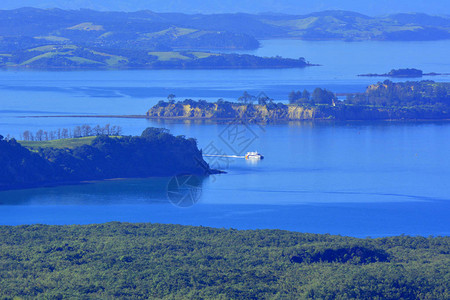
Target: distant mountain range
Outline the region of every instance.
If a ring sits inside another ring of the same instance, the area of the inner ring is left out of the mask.
[[[367,40],[394,41],[429,40],[450,39],[450,16],[432,16],[420,13],[404,13],[374,18],[359,13],[344,11],[326,11],[302,15],[258,14],[204,14],[156,13],[148,10],[135,12],[103,12],[84,9],[80,10],[22,8],[20,9],[0,11],[0,65],[25,65],[29,62],[41,62],[51,56],[51,62],[57,64],[74,60],[69,55],[81,58],[76,60],[96,65],[94,56],[100,56],[111,61],[135,61],[135,65],[150,52],[163,52],[232,49],[254,49],[259,47],[258,39],[275,39],[334,40],[356,41]]]
[[[355,11],[372,16],[384,15],[402,12],[421,12],[429,14],[450,14],[450,8],[448,4],[448,0],[429,0],[425,1],[421,0],[396,1],[388,0],[365,0],[361,1],[349,0],[316,0],[312,1],[298,0],[209,0],[206,1],[202,0],[129,0],[125,1],[121,0],[73,0],[69,1],[65,0],[2,0],[0,3],[0,9],[13,9],[23,7],[56,8],[67,9],[79,9],[81,8],[108,11],[127,11],[150,10],[158,12],[208,13],[234,13],[238,12],[253,13],[262,13],[267,12],[291,14],[305,14],[317,11],[330,10],[346,10]]]
[[[23,8],[20,9],[0,11],[0,37],[30,38],[44,40],[81,42],[98,44],[133,43],[132,47],[163,45],[167,47],[198,48],[253,48],[258,46],[254,39],[277,38],[295,38],[320,40],[336,39],[341,40],[434,40],[450,38],[450,16],[432,16],[421,13],[405,13],[376,18],[349,11],[325,11],[302,15],[290,15],[268,14],[255,15],[239,13],[235,14],[197,14],[193,15],[177,13],[156,13],[148,10],[129,13],[123,12],[102,12],[90,10],[74,10]]]

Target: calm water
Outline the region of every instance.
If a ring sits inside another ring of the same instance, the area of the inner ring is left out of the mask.
[[[123,126],[125,134],[138,134],[148,126],[167,127],[174,133],[197,138],[201,148],[212,155],[217,150],[229,154],[240,154],[253,150],[261,151],[267,159],[255,164],[239,159],[225,160],[207,159],[212,166],[228,170],[228,174],[201,179],[196,188],[202,190],[197,203],[189,208],[180,208],[168,202],[167,189],[170,178],[160,178],[103,182],[73,186],[0,192],[0,224],[80,224],[113,221],[172,223],[232,228],[276,228],[307,232],[341,234],[363,237],[401,234],[426,235],[450,235],[450,188],[450,123],[366,122],[334,123],[298,123],[264,126],[234,126],[201,122],[160,122],[141,119],[95,118],[22,118],[29,115],[100,114],[141,114],[157,101],[174,92],[179,98],[234,99],[245,90],[255,93],[264,91],[282,102],[290,90],[326,86],[336,91],[361,91],[377,78],[357,78],[356,73],[384,72],[397,67],[418,67],[425,71],[448,72],[450,42],[412,43],[362,43],[282,41],[265,41],[263,48],[257,51],[257,55],[272,55],[277,46],[283,56],[305,56],[308,60],[325,66],[302,69],[282,70],[68,72],[0,72],[0,132],[18,137],[23,130],[54,129],[88,123],[92,125],[110,123]],[[247,142],[241,144],[236,142],[236,132]],[[433,80],[448,80],[445,76]]]

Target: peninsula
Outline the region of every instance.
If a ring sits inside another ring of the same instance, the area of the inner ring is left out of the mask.
[[[292,68],[302,68],[315,65],[306,61],[303,57],[296,59],[277,57],[262,57],[245,54],[228,54],[199,51],[147,51],[143,50],[121,51],[109,49],[101,52],[94,48],[71,45],[47,45],[28,49],[24,53],[0,54],[0,68],[11,69],[67,70],[80,70],[85,69],[92,70],[99,69],[103,70],[112,69],[269,69]]]
[[[311,95],[308,91],[292,91],[289,96],[290,104],[276,103],[266,97],[255,99],[247,95],[240,98],[241,102],[231,102],[220,100],[214,103],[202,100],[196,101],[189,99],[177,102],[173,100],[161,101],[150,109],[146,114],[148,118],[177,119],[231,120],[239,120],[245,122],[262,123],[309,120],[335,120],[339,121],[354,120],[439,120],[450,119],[450,83],[438,83],[431,81],[410,82],[396,83],[387,80],[370,86],[362,93],[348,94],[345,100],[339,100],[333,92],[317,87]],[[256,99],[257,105],[253,103]]]
[[[156,128],[148,128],[139,136],[112,136],[102,135],[95,137],[88,137],[47,142],[19,142],[14,139],[7,140],[0,136],[0,150],[2,154],[0,158],[0,189],[14,189],[58,185],[70,183],[78,183],[86,181],[123,178],[165,177],[186,174],[205,176],[220,172],[210,168],[208,164],[204,161],[195,139],[171,135],[166,129]]]

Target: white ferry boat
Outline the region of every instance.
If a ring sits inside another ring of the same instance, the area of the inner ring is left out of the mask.
[[[247,152],[246,156],[245,154],[245,159],[250,160],[260,160],[264,159],[264,156],[256,151],[257,152]]]

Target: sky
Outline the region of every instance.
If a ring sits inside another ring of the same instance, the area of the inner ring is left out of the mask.
[[[304,14],[317,11],[328,10],[347,10],[359,12],[371,16],[377,16],[401,12],[420,12],[438,15],[450,15],[450,0],[354,0],[0,0],[0,9],[11,9],[25,7],[74,9],[84,8],[97,10],[134,11],[147,9],[157,12],[211,13],[243,12],[252,13],[263,13],[267,12],[297,14]]]

